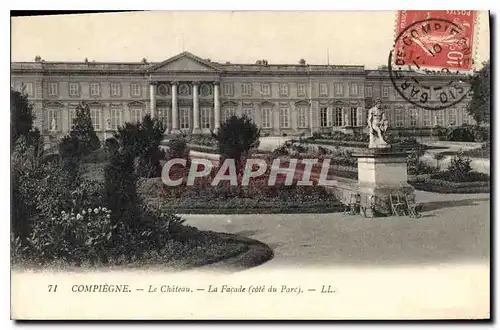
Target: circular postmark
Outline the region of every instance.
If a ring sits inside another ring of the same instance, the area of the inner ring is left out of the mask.
[[[390,79],[398,95],[415,106],[429,110],[442,110],[453,106],[461,102],[470,92],[470,87],[467,82],[471,71],[455,70],[457,63],[462,64],[466,61],[471,61],[470,45],[463,36],[463,27],[455,22],[441,18],[428,18],[411,23],[398,34],[394,43],[394,48],[390,51],[388,61],[388,68]],[[449,60],[443,60],[443,55],[446,51],[447,57],[456,53],[461,53],[462,57]]]

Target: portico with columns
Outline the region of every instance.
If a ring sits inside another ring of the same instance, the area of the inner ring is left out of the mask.
[[[165,134],[189,133],[194,134],[205,134],[218,129],[220,125],[220,78],[220,71],[217,67],[202,59],[184,54],[180,54],[161,63],[156,64],[149,69],[149,81],[150,85],[149,98],[150,111],[151,116],[161,118],[166,126]]]
[[[173,81],[151,80],[150,83],[149,103],[150,107],[149,111],[152,117],[161,118],[164,122],[166,129],[165,134],[177,134],[182,132],[196,134],[208,133],[212,130],[217,130],[220,125],[220,86],[218,81],[202,81],[198,80],[188,81]]]

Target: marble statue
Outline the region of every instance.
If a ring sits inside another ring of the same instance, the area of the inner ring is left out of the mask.
[[[111,121],[108,117],[106,120],[106,130],[111,130],[112,128]]]
[[[390,146],[385,140],[385,134],[388,127],[388,121],[384,111],[381,107],[381,101],[377,100],[374,106],[368,112],[369,143],[369,148],[389,148]]]
[[[57,130],[57,126],[55,118],[53,118],[51,122],[51,132],[55,132]]]

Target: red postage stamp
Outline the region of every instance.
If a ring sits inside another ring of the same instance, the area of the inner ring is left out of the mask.
[[[407,65],[419,67],[429,67],[454,70],[471,70],[473,65],[477,12],[470,10],[453,10],[439,11],[409,10],[409,11],[398,11],[394,58],[396,65]]]

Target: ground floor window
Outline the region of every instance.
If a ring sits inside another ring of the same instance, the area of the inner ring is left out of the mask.
[[[336,127],[343,126],[342,119],[342,108],[340,107],[338,107],[333,109],[333,126]]]
[[[423,126],[429,127],[430,125],[431,127],[431,112],[428,110],[424,109],[423,112]]]
[[[290,124],[289,117],[289,108],[280,108],[280,119],[279,117],[280,123],[280,127],[283,128],[289,128]]]
[[[298,127],[301,128],[306,128],[308,123],[308,108],[305,106],[301,106],[297,108],[298,123]]]
[[[473,122],[472,117],[468,114],[466,109],[464,109],[463,112],[463,123],[465,124],[469,124],[469,125],[473,124]]]
[[[443,126],[444,124],[444,111],[442,110],[436,110],[434,116],[435,114],[435,125],[438,126]]]
[[[457,119],[456,110],[454,109],[449,109],[449,123],[447,123],[451,126],[456,126],[457,124]]]
[[[131,122],[136,123],[138,123],[142,121],[142,109],[138,108],[133,108],[131,109],[130,110],[130,116]]]
[[[201,110],[201,121],[200,119],[201,124],[201,128],[206,129],[210,128],[210,120],[211,108],[206,107],[202,107]]]
[[[48,131],[59,131],[60,129],[60,122],[59,124],[60,118],[60,110],[58,109],[48,109],[46,110],[47,116]]]
[[[253,116],[253,108],[249,107],[245,107],[244,109],[243,107],[243,112],[244,116],[245,116],[250,119],[252,120],[254,119]]]
[[[166,129],[170,127],[171,127],[171,110],[172,109],[164,107],[166,108],[158,108],[157,111],[157,115],[159,120],[161,120],[165,128]]]
[[[76,124],[76,109],[70,109],[69,114],[69,124],[70,130],[74,129],[74,128]]]
[[[353,126],[357,126],[357,118],[358,120],[357,112],[357,108],[353,107],[351,107],[350,110],[350,125]]]
[[[226,107],[224,110],[224,115],[223,120],[224,122],[228,120],[233,116],[234,116],[236,112],[234,107]]]
[[[110,128],[113,130],[117,130],[123,123],[122,113],[123,113],[122,109],[118,108],[111,108],[110,111]]]
[[[180,129],[188,129],[189,127],[189,116],[191,109],[189,108],[180,108],[179,123]]]
[[[262,109],[262,127],[265,128],[271,128],[271,117],[272,113],[271,112],[271,108],[267,107],[263,108]]]
[[[90,112],[91,118],[94,128],[94,130],[98,131],[101,130],[101,109],[91,109]]]
[[[404,125],[404,109],[395,109],[395,127],[403,127]]]
[[[418,117],[417,110],[415,109],[409,109],[409,125],[410,127],[414,127],[417,126],[417,121]]]
[[[323,127],[328,127],[328,108],[326,107],[321,107],[320,110],[320,126]]]

